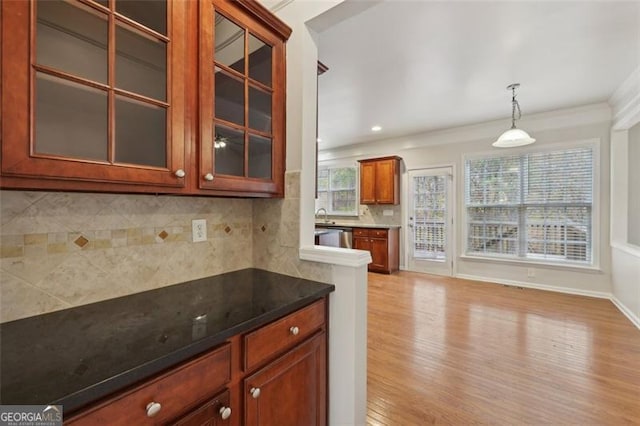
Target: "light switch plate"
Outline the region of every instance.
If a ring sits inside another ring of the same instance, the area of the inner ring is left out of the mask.
[[[383,209],[383,216],[393,216],[394,213],[393,210],[389,209],[385,209],[384,211]]]
[[[193,219],[192,222],[192,242],[201,242],[207,240],[206,219]]]

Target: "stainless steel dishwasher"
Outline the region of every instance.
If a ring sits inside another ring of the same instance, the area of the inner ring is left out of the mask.
[[[354,229],[345,227],[343,228],[341,227],[342,232],[340,235],[340,247],[344,248],[348,248],[351,249],[352,247],[352,240],[353,230]]]

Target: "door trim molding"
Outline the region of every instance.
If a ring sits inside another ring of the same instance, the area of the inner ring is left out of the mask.
[[[401,211],[402,219],[401,246],[402,252],[400,270],[410,271],[409,266],[410,252],[409,248],[410,240],[410,229],[408,225],[408,215],[410,195],[410,179],[409,175],[410,171],[451,168],[449,191],[451,200],[450,204],[452,222],[450,240],[451,249],[450,254],[452,263],[450,276],[455,277],[457,273],[458,221],[457,223],[459,201],[458,203],[458,174],[456,163],[439,163],[430,165],[407,167],[405,162],[405,170],[402,176],[401,189]]]

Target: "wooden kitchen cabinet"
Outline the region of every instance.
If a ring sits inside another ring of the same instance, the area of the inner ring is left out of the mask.
[[[327,371],[326,364],[327,355],[326,338],[327,303],[324,298],[307,307],[244,336],[244,371],[250,375],[244,378],[242,386],[244,398],[245,416],[245,425],[281,426],[290,425],[325,425],[327,409],[326,402]]]
[[[186,47],[186,2],[92,2],[43,0],[39,1],[2,1],[2,150],[2,188],[15,188],[144,192],[152,189],[170,192],[185,188],[185,77],[183,60]]]
[[[96,403],[72,415],[65,423],[72,426],[97,425],[154,425],[167,424],[183,426],[251,425],[278,426],[292,425],[323,426],[327,425],[327,338],[328,298],[322,298],[283,317],[241,335],[233,336],[220,346],[154,377]],[[160,404],[155,415],[151,410],[157,410],[150,404]]]
[[[199,173],[198,188],[203,191],[253,192],[283,196],[284,187],[285,143],[285,43],[291,30],[259,6],[256,1],[206,0],[199,3],[201,26],[199,38],[199,104],[200,116]]]
[[[371,159],[360,160],[360,204],[390,204],[395,205],[399,204],[400,198],[400,164],[401,158],[396,156]]]
[[[368,266],[368,270],[372,272],[380,272],[389,274],[399,269],[399,228],[393,228],[383,229],[375,228],[354,228],[353,233],[353,243],[354,249],[366,250],[371,253],[372,261]]]
[[[92,0],[10,0],[2,2],[2,105],[1,188],[9,188],[272,197],[284,196],[285,140],[285,43],[292,30],[257,2],[251,0],[147,1],[143,2]]]
[[[121,392],[71,417],[65,424],[75,426],[103,424],[108,425],[146,425],[165,424],[181,416],[200,418],[202,409],[206,410],[207,404],[200,406],[201,402],[210,400],[212,395],[220,392],[231,379],[231,345],[227,343],[222,346],[142,383],[127,391]],[[214,401],[225,401],[225,393],[221,393]],[[216,406],[217,410],[215,417],[221,416],[220,407]]]
[[[324,332],[320,332],[310,339],[306,341],[249,377],[244,381],[245,405],[245,425],[249,426],[258,425],[288,426],[309,425],[326,425],[326,336]]]

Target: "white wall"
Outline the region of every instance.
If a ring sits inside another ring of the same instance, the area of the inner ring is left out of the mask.
[[[628,210],[627,219],[628,223],[627,238],[628,243],[635,245],[640,247],[640,168],[637,166],[640,165],[640,122],[628,130]]]
[[[637,68],[614,94],[610,100],[614,113],[614,119],[611,135],[611,245],[612,271],[612,300],[625,315],[640,329],[640,247],[631,241],[635,241],[640,211],[637,205],[640,188],[638,164],[638,131],[640,127],[640,68]]]
[[[599,145],[599,156],[596,175],[599,191],[599,200],[594,213],[597,219],[593,235],[598,241],[595,255],[597,263],[594,268],[574,268],[555,266],[525,264],[521,262],[493,261],[464,258],[463,253],[464,244],[463,235],[464,225],[461,219],[464,211],[463,159],[465,155],[500,151],[490,146],[496,137],[508,126],[508,119],[389,140],[324,151],[319,154],[322,163],[330,163],[351,158],[356,159],[395,154],[403,158],[405,169],[403,185],[406,189],[406,170],[445,165],[453,165],[457,197],[456,215],[456,246],[455,275],[491,281],[545,288],[552,290],[607,297],[611,290],[611,266],[609,245],[609,163],[611,111],[607,104],[597,104],[567,110],[555,111],[525,117],[519,124],[537,139],[536,145],[524,149],[537,149],[558,144],[569,146],[586,141],[596,141]],[[404,218],[407,202],[404,196],[401,202]],[[535,277],[528,278],[528,270],[534,268]]]

